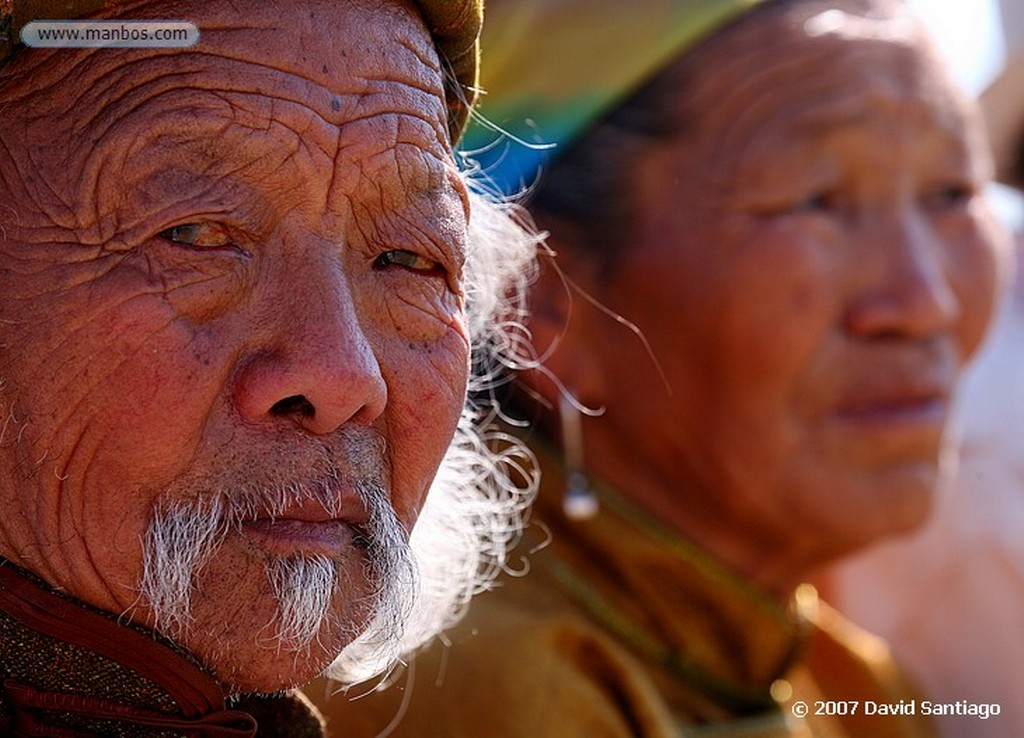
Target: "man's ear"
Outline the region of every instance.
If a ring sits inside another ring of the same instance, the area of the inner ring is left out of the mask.
[[[601,365],[593,342],[598,339],[593,330],[600,327],[596,319],[601,315],[581,290],[592,296],[597,266],[593,259],[582,256],[575,249],[560,247],[559,239],[551,235],[547,242],[550,252],[539,257],[539,276],[530,289],[528,301],[530,312],[528,325],[540,367],[525,371],[520,379],[553,406],[557,406],[561,393],[566,390],[586,405],[597,406],[602,403],[601,388],[602,384]]]

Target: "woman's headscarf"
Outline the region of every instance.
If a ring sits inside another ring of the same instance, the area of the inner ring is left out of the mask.
[[[510,195],[533,183],[542,169],[584,131],[677,56],[760,0],[488,0],[482,45],[484,57],[481,72],[480,118],[472,121],[461,148],[479,162],[490,179],[503,192]]]

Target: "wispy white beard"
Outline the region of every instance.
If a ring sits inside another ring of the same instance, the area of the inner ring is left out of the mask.
[[[257,503],[251,493],[241,495],[219,494],[203,500],[180,502],[157,511],[147,532],[141,592],[153,611],[157,630],[174,639],[182,639],[193,625],[191,613],[196,576],[215,554],[229,532],[251,518]],[[259,632],[261,642],[296,651],[311,645],[326,626],[353,639],[365,629],[365,623],[345,623],[337,621],[332,603],[335,597],[355,597],[354,589],[341,579],[341,564],[327,556],[293,556],[269,558],[264,572],[277,605],[275,619]],[[365,578],[373,586],[369,606],[356,609],[371,612],[374,640],[398,642],[415,589],[415,570],[411,560],[407,538],[382,485],[366,483],[357,488],[370,514],[357,542],[365,549]],[[276,491],[273,497],[284,507],[295,490],[328,490],[330,485],[305,485]],[[256,633],[240,636],[252,638]]]
[[[205,503],[179,504],[157,512],[147,531],[141,592],[153,611],[157,629],[173,638],[182,636],[191,626],[191,600],[194,576],[206,563],[221,543],[227,530],[225,525],[222,498],[218,496]]]
[[[278,605],[278,611],[274,626],[275,632],[273,636],[281,646],[300,647],[313,642],[329,617],[332,597],[338,584],[339,566],[337,562],[325,556],[297,556],[285,558],[275,558],[267,564],[267,576]]]
[[[521,534],[523,517],[535,495],[539,481],[528,450],[518,440],[498,430],[479,433],[475,415],[468,409],[463,415],[455,439],[438,472],[411,537],[412,556],[417,572],[416,598],[400,626],[376,619],[368,630],[347,646],[325,674],[349,686],[388,672],[395,664],[456,623],[464,615],[472,596],[491,587],[499,573],[510,570],[507,554]],[[387,633],[402,633],[399,639],[382,637]]]

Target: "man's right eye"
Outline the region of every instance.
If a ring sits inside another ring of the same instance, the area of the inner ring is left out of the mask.
[[[207,222],[201,223],[189,223],[172,227],[158,233],[158,237],[177,244],[198,249],[205,249],[220,248],[232,245],[231,239],[226,229],[219,224]]]

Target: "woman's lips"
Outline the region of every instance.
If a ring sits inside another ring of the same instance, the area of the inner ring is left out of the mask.
[[[929,393],[925,394],[894,394],[865,398],[841,405],[837,414],[840,419],[855,422],[869,423],[874,422],[944,422],[948,413],[949,401],[948,395],[940,393]]]
[[[896,383],[863,388],[848,395],[839,403],[834,416],[844,426],[866,431],[915,434],[919,433],[938,434],[943,431],[950,413],[950,390],[947,384],[928,378],[906,380]]]

